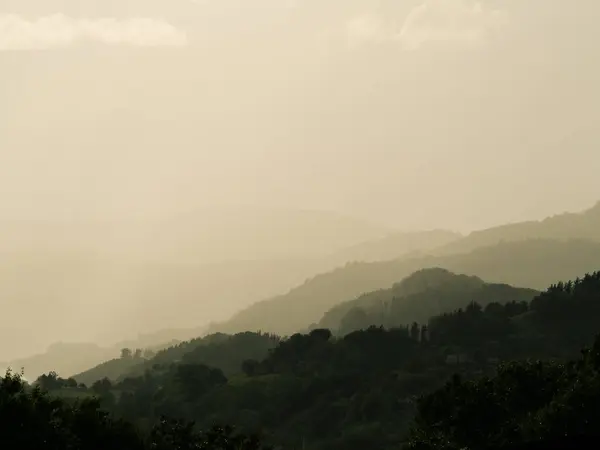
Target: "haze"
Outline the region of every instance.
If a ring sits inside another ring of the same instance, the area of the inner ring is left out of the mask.
[[[321,260],[328,255],[395,230],[447,229],[462,232],[589,207],[600,198],[598,135],[600,112],[600,31],[597,27],[600,5],[595,0],[487,0],[318,0],[0,0],[0,204],[1,296],[5,313],[0,317],[0,361],[44,349],[50,341],[109,341],[172,326],[192,327],[223,319],[250,302],[283,292],[334,263]],[[196,304],[193,309],[166,312],[163,305],[182,300]],[[250,270],[239,261],[264,261]]]

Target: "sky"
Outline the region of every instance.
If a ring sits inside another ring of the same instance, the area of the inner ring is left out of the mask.
[[[277,208],[330,211],[390,229],[409,230],[445,228],[463,232],[505,223],[585,209],[600,199],[600,137],[600,31],[597,26],[600,4],[595,0],[377,0],[0,0],[0,224],[92,221],[163,220],[193,211],[224,207]],[[97,276],[87,284],[56,293],[56,300],[86,296],[89,287],[109,289]],[[14,292],[27,292],[34,287],[21,286]],[[24,333],[16,324],[11,333]],[[83,338],[85,329],[73,334]]]
[[[238,204],[333,210],[405,229],[444,227],[465,231],[508,221],[540,217],[559,210],[578,210],[596,201],[600,187],[595,174],[600,157],[589,152],[598,143],[599,93],[598,34],[593,19],[600,8],[593,0],[579,0],[575,6],[561,0],[503,1],[437,0],[392,1],[334,0],[204,0],[129,0],[96,2],[89,0],[0,0],[0,114],[1,138],[0,195],[3,217],[73,217],[163,214],[209,205]],[[564,160],[579,168],[565,174]]]

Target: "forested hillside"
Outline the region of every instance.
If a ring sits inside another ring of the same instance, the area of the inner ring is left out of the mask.
[[[600,272],[570,282],[554,284],[528,301],[490,302],[484,307],[465,294],[464,307],[429,319],[426,323],[414,323],[390,329],[372,327],[337,338],[327,329],[316,329],[308,334],[296,334],[287,339],[253,333],[231,337],[218,335],[198,345],[187,343],[163,352],[163,362],[145,368],[145,373],[117,381],[101,380],[86,388],[67,380],[39,380],[62,397],[97,395],[103,408],[147,431],[164,416],[193,420],[202,429],[209,429],[215,424],[234,424],[244,434],[262,431],[264,442],[288,449],[392,449],[409,442],[415,448],[431,449],[478,448],[488,436],[492,446],[526,441],[530,438],[558,436],[562,429],[587,432],[594,428],[581,420],[596,420],[592,409],[573,412],[570,407],[584,389],[578,383],[574,394],[568,385],[583,372],[579,383],[596,383],[589,357],[580,364],[561,366],[579,354],[581,348],[592,344],[600,328]],[[515,364],[510,361],[528,359],[554,360],[557,364]],[[592,388],[587,405],[599,400]],[[528,411],[534,412],[541,422],[528,420]],[[481,427],[468,426],[475,417],[483,423]],[[503,396],[497,407],[487,407],[495,402],[495,396]],[[541,379],[547,388],[538,394]],[[448,386],[443,387],[453,374],[458,374]],[[468,278],[469,283],[482,284],[474,278]],[[416,402],[419,397],[443,389]],[[448,415],[448,407],[458,413]]]
[[[580,240],[564,241],[533,239],[521,242],[508,242],[478,249],[468,253],[445,256],[413,257],[374,263],[352,263],[330,272],[316,276],[288,293],[257,303],[235,315],[229,321],[212,326],[210,332],[234,333],[249,330],[270,332],[287,335],[306,329],[309,325],[318,323],[326,312],[340,303],[379,289],[390,286],[414,272],[425,268],[438,267],[457,273],[473,275],[492,283],[502,283],[534,289],[542,289],[559,279],[572,279],[594,267],[600,267],[600,243]]]
[[[468,380],[456,375],[442,388],[419,399],[416,417],[411,433],[409,449],[419,450],[448,449],[478,449],[533,448],[543,450],[576,449],[591,448],[597,440],[600,417],[598,406],[600,399],[600,336],[590,348],[584,349],[582,356],[569,362],[537,361],[513,362],[501,365],[495,375],[474,380]]]
[[[73,401],[69,401],[51,396],[37,387],[32,388],[24,382],[18,374],[8,372],[0,380],[0,416],[2,420],[2,443],[5,448],[63,450],[67,449],[88,450],[179,450],[186,449],[209,450],[268,450],[268,447],[262,445],[258,437],[239,434],[229,427],[216,427],[202,432],[194,429],[188,422],[164,419],[153,425],[149,431],[142,434],[132,423],[113,417],[101,408],[98,400],[91,398]]]
[[[411,275],[388,289],[384,289],[363,295],[354,300],[341,303],[327,312],[319,323],[319,328],[328,328],[343,334],[373,325],[381,325],[391,328],[414,322],[426,322],[430,317],[462,307],[466,298],[485,307],[490,303],[501,303],[530,301],[538,292],[532,289],[517,288],[504,284],[489,284],[477,277],[454,274],[444,269],[424,269]]]
[[[250,359],[262,359],[267,356],[269,351],[280,342],[279,336],[259,333],[245,332],[234,335],[215,334],[187,341],[160,351],[149,357],[129,352],[124,354],[119,358],[106,362],[73,377],[79,383],[90,385],[104,378],[114,381],[120,381],[127,377],[142,376],[147,371],[159,366],[169,365],[175,363],[200,363],[220,369],[227,375],[234,375],[240,373],[243,362]]]
[[[476,277],[457,275],[443,269],[425,269],[409,276],[390,289],[376,291],[360,297],[356,300],[342,303],[327,313],[317,328],[328,328],[340,336],[353,331],[381,325],[387,328],[403,327],[414,322],[424,323],[432,316],[453,311],[470,301],[486,306],[490,303],[529,302],[538,292],[533,290],[516,288],[508,285],[489,284]],[[162,350],[147,359],[141,351],[137,353],[129,351],[120,358],[111,360],[73,377],[80,383],[91,384],[103,378],[113,381],[122,380],[124,376],[141,375],[155,366],[184,361],[193,361],[218,368],[227,376],[238,374],[245,359],[263,360],[279,342],[278,336],[260,333],[243,332],[232,335],[217,333],[177,344]]]

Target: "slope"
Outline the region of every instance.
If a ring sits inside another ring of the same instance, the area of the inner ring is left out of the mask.
[[[532,289],[517,288],[504,284],[487,283],[475,276],[458,275],[444,269],[436,268],[419,270],[388,289],[383,289],[363,295],[356,299],[339,304],[327,312],[319,324],[319,328],[328,328],[343,334],[374,325],[382,325],[388,327],[400,327],[414,322],[423,323],[430,317],[463,307],[466,301],[477,302],[483,306],[495,302],[502,304],[510,302],[528,302],[540,292]]]
[[[408,232],[398,232],[387,235],[385,237],[350,246],[336,252],[329,257],[327,261],[334,261],[339,266],[351,261],[370,262],[390,260],[413,253],[426,253],[438,248],[445,246],[462,238],[461,234],[445,230],[430,230],[432,231]]]
[[[581,240],[559,241],[538,239],[519,242],[509,242],[478,249],[469,253],[444,256],[432,256],[371,263],[353,263],[313,278],[288,293],[257,303],[235,315],[229,321],[211,326],[211,332],[219,331],[229,333],[247,330],[262,330],[283,335],[293,333],[319,321],[325,312],[342,302],[393,284],[412,273],[424,268],[439,267],[455,272],[475,275],[490,282],[541,289],[557,280],[574,278],[578,275],[600,267],[600,243]]]
[[[501,242],[513,242],[531,239],[555,239],[559,240],[578,239],[584,239],[596,241],[600,241],[600,201],[592,207],[579,213],[566,213],[553,216],[540,221],[530,221],[504,225],[474,232],[463,238],[450,243],[439,249],[438,254],[449,254],[467,252],[483,246],[495,245]]]
[[[232,335],[216,334],[190,340],[162,350],[151,358],[129,357],[114,359],[98,365],[73,377],[78,383],[83,383],[89,386],[95,382],[107,378],[112,381],[121,381],[127,378],[143,376],[146,372],[162,368],[169,368],[173,363],[192,364],[202,364],[217,368],[222,371],[228,376],[240,373],[242,369],[242,363],[246,360],[261,360],[267,356],[270,350],[276,346],[280,340],[278,336],[258,333],[245,332]]]

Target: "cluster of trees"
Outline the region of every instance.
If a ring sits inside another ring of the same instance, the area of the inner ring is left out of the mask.
[[[122,382],[127,377],[143,376],[147,371],[154,371],[174,363],[189,364],[202,364],[221,369],[226,375],[234,375],[240,372],[242,362],[248,359],[256,359],[261,360],[267,356],[270,350],[277,346],[281,341],[280,337],[272,334],[259,332],[244,332],[233,335],[218,333],[184,342],[160,351],[152,358],[133,367],[123,367],[127,369],[114,379]],[[95,375],[99,376],[100,372]]]
[[[142,349],[138,348],[134,350],[126,348],[121,349],[121,353],[120,357],[123,359],[140,359],[144,358],[145,359],[149,359],[153,358],[156,354],[155,350],[149,349]]]
[[[8,448],[23,448],[53,450],[107,450],[257,450],[266,449],[257,436],[238,434],[232,428],[215,427],[205,432],[197,431],[192,423],[162,418],[155,423],[147,434],[143,434],[131,423],[114,417],[100,409],[100,404],[95,398],[72,402],[49,396],[39,386],[33,387],[27,385],[19,375],[8,372],[0,380],[0,420],[2,424],[2,446]]]
[[[576,448],[566,445],[583,442],[579,439],[587,436],[589,446],[598,435],[600,424],[600,336],[590,348],[583,351],[579,359],[568,362],[538,361],[512,362],[501,365],[494,376],[468,380],[456,375],[440,389],[419,399],[414,425],[410,434],[410,448],[415,450],[502,449],[517,445],[538,442],[555,443],[551,448]]]
[[[52,371],[47,374],[44,374],[37,378],[36,383],[40,388],[49,391],[54,391],[66,388],[80,388],[84,389],[87,387],[83,384],[79,383],[73,378],[69,378],[65,379],[60,377],[56,372]]]

